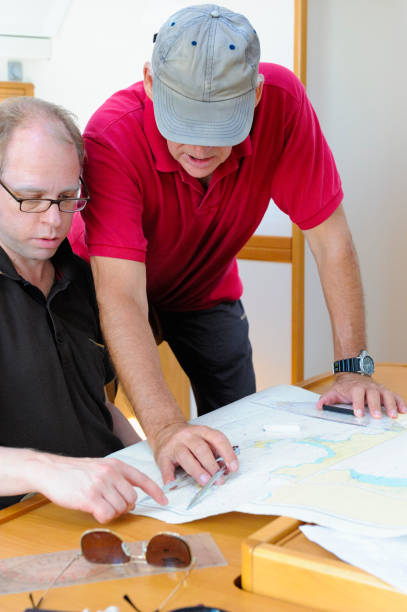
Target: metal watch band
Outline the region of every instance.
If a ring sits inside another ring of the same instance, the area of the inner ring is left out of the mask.
[[[350,358],[339,360],[334,362],[334,368],[333,368],[335,375],[336,373],[347,372],[360,373],[360,361],[359,357]]]

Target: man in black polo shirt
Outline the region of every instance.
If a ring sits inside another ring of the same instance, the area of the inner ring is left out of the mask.
[[[104,455],[140,440],[119,409],[107,401],[103,386],[112,376],[99,325],[95,295],[89,266],[73,254],[66,239],[74,213],[83,208],[88,200],[80,195],[83,146],[79,131],[68,113],[57,106],[33,98],[16,98],[0,103],[0,339],[0,508],[14,502],[27,492],[39,491],[59,505],[89,512],[100,522],[105,522],[134,507],[136,496],[133,486],[137,485],[163,505],[167,501],[158,486],[138,470],[115,459],[103,459]]]

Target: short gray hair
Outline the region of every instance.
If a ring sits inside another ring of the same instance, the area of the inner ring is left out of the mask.
[[[37,98],[25,96],[7,98],[0,103],[0,173],[2,168],[2,163],[4,159],[8,145],[15,130],[23,125],[28,126],[39,120],[46,120],[52,122],[66,141],[74,144],[77,152],[80,165],[82,167],[85,153],[83,140],[74,115],[62,107],[53,103]]]

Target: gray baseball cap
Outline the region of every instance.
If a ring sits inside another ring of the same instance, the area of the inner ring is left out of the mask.
[[[214,4],[189,6],[172,15],[161,28],[156,38],[152,59],[153,83],[153,101],[155,117],[158,128],[164,138],[178,143],[209,146],[232,146],[241,142],[246,138],[252,125],[260,54],[260,44],[256,33],[246,17]]]

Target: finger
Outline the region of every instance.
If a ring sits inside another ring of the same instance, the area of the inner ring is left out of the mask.
[[[225,468],[225,474],[228,470],[226,464],[222,457],[210,444],[200,438],[197,444],[192,443],[189,451],[201,466],[201,473],[198,478],[199,485],[206,484],[210,477],[218,473],[221,468]],[[215,484],[220,485],[224,484],[225,480],[222,474],[216,481]],[[184,459],[180,457],[180,464],[183,464]],[[223,460],[216,461],[215,457],[221,458]],[[186,458],[187,462],[190,460],[189,454]]]
[[[150,496],[161,505],[168,505],[168,500],[161,488],[150,478],[146,475],[135,468],[131,466],[126,466],[132,468],[132,472],[131,476],[129,477],[129,481],[134,485],[142,489],[146,493]]]
[[[120,475],[126,479],[130,484],[140,488],[162,505],[166,505],[168,501],[160,487],[150,478],[147,475],[133,467],[121,461],[116,460],[116,470],[120,472]]]
[[[202,428],[202,434],[205,439],[215,451],[216,456],[222,457],[228,471],[235,472],[239,469],[239,463],[238,458],[229,440],[222,432],[204,427],[206,428]],[[206,463],[203,463],[199,455],[200,460],[206,468]],[[214,473],[219,469],[218,464],[217,466]]]
[[[126,499],[122,496],[116,487],[112,484],[109,486],[105,486],[103,489],[103,493],[101,496],[107,503],[111,507],[113,515],[111,518],[117,517],[124,513],[128,511],[128,503]]]
[[[381,418],[382,414],[381,407],[381,395],[377,386],[373,388],[367,389],[366,394],[367,403],[370,413],[373,418]]]
[[[383,403],[387,415],[391,418],[397,418],[397,409],[396,398],[394,394],[389,390],[385,389],[382,393]]]
[[[76,503],[71,507],[92,514],[99,523],[105,523],[110,521],[117,516],[116,510],[109,501],[100,490],[89,490],[83,499],[82,502]]]
[[[163,483],[166,484],[173,481],[175,478],[175,466],[170,457],[163,455],[159,455],[156,459],[157,464],[160,470],[162,477]]]
[[[96,520],[100,523],[106,523],[112,520],[117,516],[115,510],[106,499],[100,498],[96,504],[91,508],[86,510],[93,515]]]
[[[352,393],[352,404],[354,413],[357,418],[363,417],[365,413],[365,388],[360,385],[358,385],[353,388]]]
[[[134,487],[127,479],[123,478],[118,478],[120,479],[115,480],[114,484],[119,493],[125,502],[127,507],[123,512],[127,512],[134,509],[136,503],[137,495]]]
[[[331,390],[321,396],[318,401],[316,406],[318,410],[322,410],[323,405],[326,404],[331,404],[342,401],[343,397],[340,395],[334,390]]]
[[[395,399],[398,411],[403,414],[407,412],[407,407],[405,402],[402,397],[397,394],[393,394],[395,395]]]
[[[223,457],[217,453],[216,448],[214,451],[210,444],[203,438],[197,436],[190,441],[189,446],[189,451],[201,465],[204,471],[208,472],[211,476],[218,472],[220,466],[216,459],[217,456]],[[184,458],[180,456],[179,458],[181,462]]]
[[[205,468],[197,458],[195,454],[186,446],[178,446],[175,453],[178,464],[201,485],[205,485],[208,481],[213,473],[217,472],[218,466],[212,453],[212,460],[215,467],[213,472],[207,471]]]

